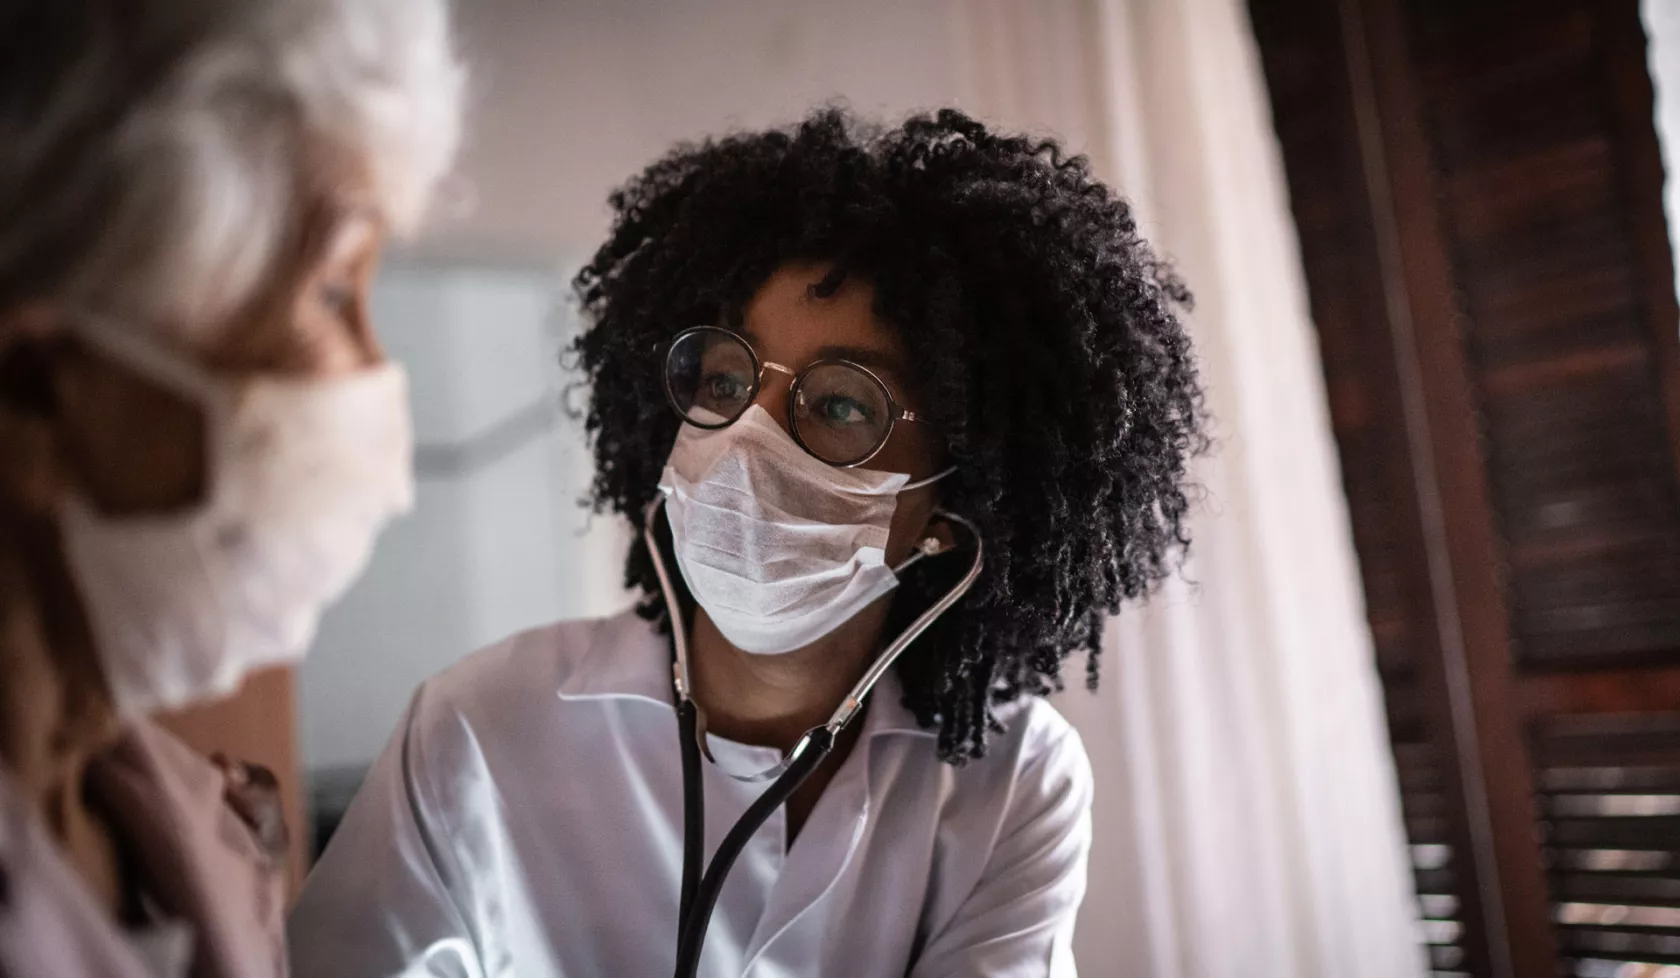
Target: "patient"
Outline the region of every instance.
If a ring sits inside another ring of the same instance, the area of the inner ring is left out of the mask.
[[[202,760],[148,721],[150,714],[233,692],[252,670],[297,659],[311,639],[319,611],[357,575],[381,525],[411,502],[410,439],[404,375],[385,361],[367,314],[368,283],[385,234],[413,227],[455,148],[460,80],[440,0],[41,0],[0,4],[0,974],[10,978],[282,976],[288,967],[281,937],[283,829],[265,811],[273,777],[251,766]]]

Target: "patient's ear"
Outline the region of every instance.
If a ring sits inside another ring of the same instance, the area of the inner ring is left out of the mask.
[[[61,441],[59,435],[58,370],[70,351],[61,315],[50,304],[33,304],[0,309],[0,460],[0,505],[17,512],[38,513],[51,508],[60,495],[63,475]]]

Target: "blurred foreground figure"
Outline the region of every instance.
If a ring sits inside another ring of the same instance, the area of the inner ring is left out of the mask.
[[[283,830],[262,811],[273,778],[255,767],[204,761],[148,722],[151,713],[234,692],[251,670],[301,657],[321,611],[361,570],[380,526],[411,503],[410,436],[404,376],[384,358],[367,315],[368,283],[386,233],[413,227],[455,148],[460,81],[441,0],[0,0],[0,976],[275,976],[287,971],[281,934]]]

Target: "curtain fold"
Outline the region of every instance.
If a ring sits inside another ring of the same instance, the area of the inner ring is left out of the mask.
[[[974,112],[998,122],[1060,132],[1133,202],[1146,236],[1172,258],[1198,298],[1192,325],[1216,424],[1217,451],[1195,470],[1205,498],[1194,514],[1194,555],[1182,579],[1115,619],[1105,643],[1104,687],[1094,695],[1072,688],[1058,703],[1080,729],[1097,771],[1097,843],[1076,947],[1085,978],[1417,978],[1426,970],[1374,657],[1285,184],[1246,10],[1238,0],[974,0],[952,6]]]

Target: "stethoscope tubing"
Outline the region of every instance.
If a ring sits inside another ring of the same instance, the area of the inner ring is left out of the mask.
[[[688,803],[702,776],[701,758],[697,738],[696,706],[691,700],[684,699],[677,704],[684,793],[684,851],[679,913],[679,948],[681,943],[682,925],[689,919],[703,869],[704,806]]]
[[[776,810],[780,808],[828,756],[834,746],[834,736],[825,728],[819,728],[808,746],[747,810],[731,829],[718,848],[693,894],[688,910],[681,917],[675,978],[692,978],[696,973],[707,930],[724,882],[734,863],[751,839]],[[691,770],[685,760],[685,809],[703,809],[699,767],[696,763]],[[697,867],[703,843],[702,836],[687,837],[685,824],[684,893],[691,890],[688,878],[691,866]],[[691,727],[684,734],[691,737],[695,730]],[[692,723],[693,712],[686,714]]]
[[[673,640],[673,685],[676,692],[684,792],[684,841],[683,872],[679,898],[679,936],[675,978],[695,978],[708,926],[727,874],[752,837],[831,753],[841,729],[856,715],[868,693],[907,646],[971,588],[983,566],[983,540],[969,521],[950,513],[942,515],[963,525],[975,538],[973,566],[951,590],[921,615],[886,648],[852,690],[828,722],[807,732],[778,767],[766,773],[736,779],[748,781],[775,779],[771,786],[752,804],[732,828],[702,872],[704,840],[704,804],[702,774],[703,715],[691,697],[686,637],[674,586],[664,562],[654,530],[655,517],[665,501],[662,493],[644,511],[643,534],[666,602]]]

